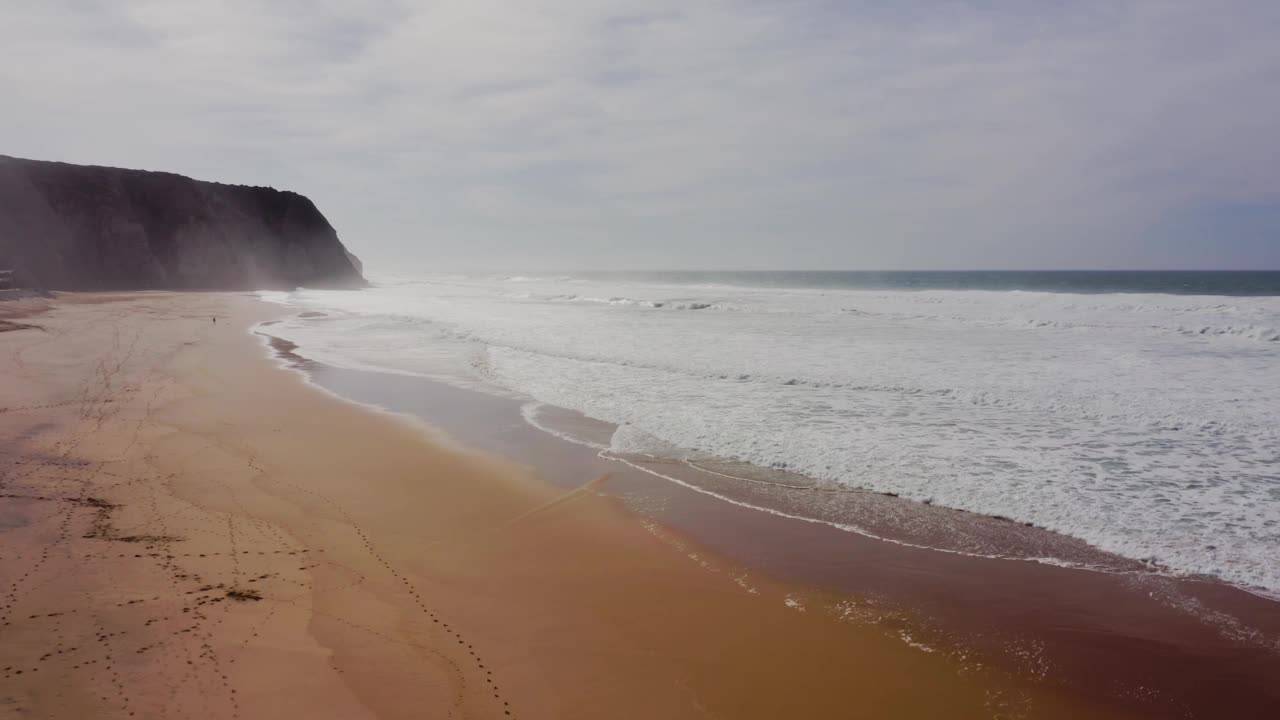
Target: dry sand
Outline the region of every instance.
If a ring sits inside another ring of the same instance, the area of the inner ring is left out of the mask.
[[[940,653],[921,651],[865,625],[786,604],[794,588],[756,578],[744,588],[726,562],[663,539],[671,536],[586,486],[568,492],[509,462],[452,449],[409,421],[359,408],[319,391],[270,359],[248,327],[281,311],[239,294],[64,295],[47,310],[12,322],[39,325],[0,332],[0,717],[614,718],[1101,717],[1107,712]]]

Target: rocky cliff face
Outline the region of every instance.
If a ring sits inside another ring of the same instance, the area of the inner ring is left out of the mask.
[[[13,269],[15,285],[68,290],[147,289],[232,289],[363,286],[364,282],[353,256],[348,253],[323,215],[310,200],[299,194],[262,187],[237,186],[198,181],[175,174],[37,161],[0,156],[0,269]]]

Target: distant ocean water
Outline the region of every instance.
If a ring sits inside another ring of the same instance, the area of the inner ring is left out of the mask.
[[[1152,561],[1175,572],[1212,574],[1238,584],[1280,591],[1280,318],[1280,272],[1201,272],[595,273],[376,277],[372,290],[263,293],[269,299],[326,315],[293,318],[271,329],[298,344],[300,354],[339,366],[414,374],[576,411],[619,426],[611,444],[616,452],[727,458],[806,475],[824,483],[861,487],[975,512],[999,515],[1062,532],[1123,556]]]
[[[967,290],[1061,292],[1072,293],[1149,293],[1239,296],[1280,296],[1280,271],[739,271],[735,272],[667,271],[640,272],[626,271],[573,273],[571,277],[596,280],[686,284],[715,284],[786,288],[810,288],[888,290]]]

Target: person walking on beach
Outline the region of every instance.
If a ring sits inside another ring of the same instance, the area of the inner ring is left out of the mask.
[[[215,317],[217,316],[212,316],[212,323],[216,325],[217,318]]]

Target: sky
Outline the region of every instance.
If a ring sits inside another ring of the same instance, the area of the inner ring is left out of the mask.
[[[1275,0],[981,0],[874,2],[815,0],[222,0],[5,0],[0,15],[0,154],[176,172],[202,179],[296,190],[314,199],[350,249],[375,269],[832,269],[1201,268],[1280,269],[1280,7]]]

